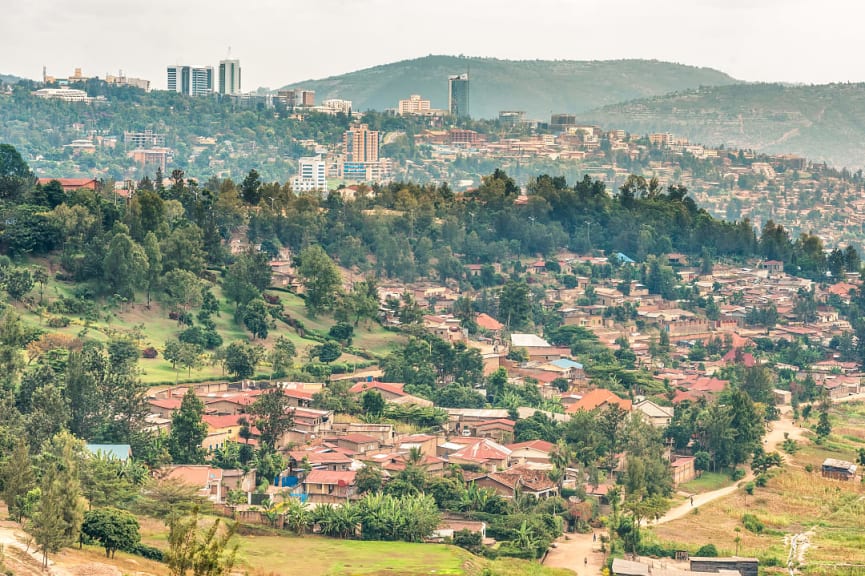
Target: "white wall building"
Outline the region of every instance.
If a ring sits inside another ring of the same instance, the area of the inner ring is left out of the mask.
[[[299,170],[297,175],[291,179],[291,187],[294,192],[300,192],[319,191],[323,193],[327,191],[326,170],[326,162],[322,160],[321,156],[303,157],[299,159]]]
[[[219,64],[219,94],[237,95],[241,93],[241,69],[239,60],[222,60]]]

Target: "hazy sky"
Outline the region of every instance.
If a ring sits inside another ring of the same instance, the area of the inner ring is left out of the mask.
[[[0,25],[0,72],[39,79],[44,64],[50,76],[69,76],[77,66],[87,75],[116,74],[120,68],[128,75],[150,79],[154,88],[165,88],[167,64],[215,65],[229,52],[241,61],[244,91],[264,86],[273,88],[296,81],[329,76],[384,63],[433,54],[480,56],[513,59],[557,59],[584,60],[648,58],[716,68],[743,80],[811,83],[865,81],[863,54],[865,3],[855,0],[426,0],[5,0]]]

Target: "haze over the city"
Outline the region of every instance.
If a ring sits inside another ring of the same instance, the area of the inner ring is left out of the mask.
[[[741,80],[815,83],[865,81],[865,70],[858,62],[865,5],[853,0],[810,1],[806,0],[713,0],[537,0],[529,4],[510,0],[442,0],[433,4],[388,0],[319,0],[305,3],[259,0],[247,4],[224,0],[201,0],[134,2],[110,0],[44,0],[9,3],[0,24],[0,72],[39,79],[44,64],[51,75],[66,76],[79,66],[85,75],[125,74],[152,80],[154,88],[166,88],[165,69],[170,64],[214,65],[229,54],[242,62],[244,91],[264,86],[273,88],[311,78],[320,78],[385,63],[434,53],[514,59],[600,60],[630,58],[646,58],[717,68]]]

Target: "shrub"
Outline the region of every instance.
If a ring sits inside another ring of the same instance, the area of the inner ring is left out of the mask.
[[[737,481],[742,479],[745,475],[745,471],[744,470],[739,468],[736,468],[731,471],[730,476],[730,477],[733,481]]]
[[[69,326],[71,320],[67,317],[61,316],[59,317],[52,317],[47,320],[48,327],[53,328],[61,328]]]
[[[134,547],[127,551],[131,553],[147,559],[163,562],[164,560],[164,552],[158,548],[139,543]]]
[[[144,358],[149,359],[158,358],[158,351],[153,347],[148,347],[142,350],[141,355]]]
[[[715,545],[710,543],[702,546],[696,551],[695,556],[698,557],[718,557],[718,551]]]
[[[749,495],[753,495],[754,490],[755,486],[754,482],[749,482],[744,486],[745,492]]]
[[[766,474],[762,474],[758,476],[757,475],[755,482],[756,486],[762,488],[766,486],[768,481],[768,477]]]
[[[764,529],[764,525],[755,515],[751,514],[744,514],[742,518],[742,522],[745,528],[750,531],[757,534],[761,534]]]
[[[476,554],[480,552],[482,541],[481,533],[471,531],[467,529],[463,529],[458,531],[454,532],[453,539],[453,544]]]
[[[280,298],[278,296],[266,293],[263,293],[262,296],[266,303],[271,305],[275,305],[279,303],[280,303]]]

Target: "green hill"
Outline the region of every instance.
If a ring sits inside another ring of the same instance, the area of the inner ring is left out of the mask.
[[[398,100],[417,93],[431,100],[432,108],[448,108],[448,76],[469,71],[471,79],[471,113],[474,118],[493,118],[502,110],[524,110],[530,118],[548,119],[551,112],[577,113],[608,104],[708,85],[735,84],[735,79],[717,70],[649,60],[589,61],[521,61],[432,55],[426,57],[387,64],[328,78],[294,83],[285,88],[301,87],[316,90],[316,101],[328,98],[343,98],[352,100],[356,110],[396,108]]]
[[[757,150],[772,153],[793,153],[837,166],[865,167],[865,84],[834,84],[811,86],[793,86],[778,84],[740,84],[736,85],[708,87],[607,106],[581,114],[581,120],[607,127],[623,128],[633,133],[667,132],[686,137],[692,142],[708,145]]]

